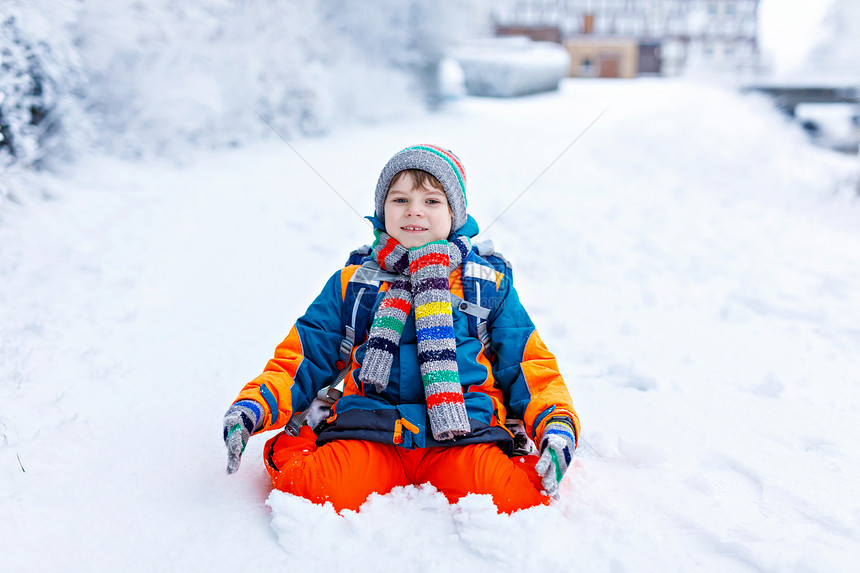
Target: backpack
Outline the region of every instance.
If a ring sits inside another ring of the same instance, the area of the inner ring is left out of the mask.
[[[344,336],[340,346],[337,365],[339,372],[332,382],[319,391],[316,398],[308,409],[294,414],[284,430],[291,435],[297,435],[300,427],[306,423],[317,433],[324,428],[333,404],[343,394],[344,380],[348,372],[357,333],[368,331],[381,282],[391,282],[397,276],[381,269],[371,257],[371,245],[363,245],[349,254],[345,266],[361,265],[349,280],[344,298],[342,316]],[[512,264],[502,255],[495,251],[492,241],[487,240],[473,244],[472,251],[492,266],[492,270],[474,263],[466,263],[463,280],[463,292],[465,300],[452,293],[452,304],[468,316],[470,333],[481,340],[489,353],[491,342],[487,326],[487,321],[496,297],[496,272],[503,274],[509,281],[513,280]],[[504,423],[514,435],[514,455],[526,455],[534,452],[534,445],[526,434],[521,420],[508,419]],[[495,356],[488,356],[492,362]]]

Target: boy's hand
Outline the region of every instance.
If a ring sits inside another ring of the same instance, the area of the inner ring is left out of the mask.
[[[255,402],[248,400],[243,400],[233,404],[228,410],[224,417],[223,424],[223,436],[227,448],[228,458],[227,473],[232,474],[236,472],[240,464],[241,457],[250,436],[257,428],[262,417],[262,410]]]
[[[547,495],[558,498],[558,488],[563,476],[571,462],[573,453],[575,449],[575,437],[572,425],[567,418],[553,418],[546,424],[541,445],[541,456],[535,467],[542,480],[542,484]]]

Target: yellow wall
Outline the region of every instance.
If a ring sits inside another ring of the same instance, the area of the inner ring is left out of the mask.
[[[566,40],[565,45],[571,57],[570,77],[582,77],[583,65],[587,58],[591,63],[595,78],[600,71],[600,65],[601,59],[613,58],[617,60],[617,77],[626,78],[634,78],[637,73],[639,52],[638,43],[632,40],[580,38]]]

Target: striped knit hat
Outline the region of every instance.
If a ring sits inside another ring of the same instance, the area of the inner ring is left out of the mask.
[[[384,167],[378,181],[375,194],[375,217],[384,221],[384,204],[391,183],[399,172],[409,169],[419,169],[432,174],[442,185],[452,212],[452,233],[458,230],[467,222],[466,176],[462,163],[451,151],[434,145],[424,144],[409,147],[395,154]]]

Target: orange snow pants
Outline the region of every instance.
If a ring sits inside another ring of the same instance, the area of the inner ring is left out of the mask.
[[[436,487],[452,504],[469,493],[491,495],[499,512],[508,513],[550,502],[542,493],[540,479],[535,470],[536,456],[509,458],[495,444],[478,444],[455,447],[439,447],[410,449],[364,440],[336,440],[317,447],[315,434],[306,425],[295,438],[283,432],[268,441],[264,449],[265,464],[275,488],[319,503],[330,502],[339,513],[344,509],[357,510],[372,492],[385,494],[397,486],[428,483]]]

